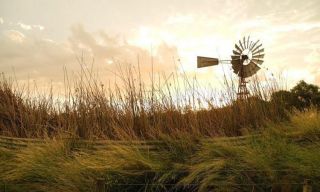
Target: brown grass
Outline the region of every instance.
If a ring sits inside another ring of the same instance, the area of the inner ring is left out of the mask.
[[[191,81],[184,76],[181,80],[177,74],[173,74],[168,82],[166,77],[156,83],[152,80],[150,85],[143,83],[140,73],[131,68],[119,71],[120,83],[106,89],[92,74],[90,70],[84,70],[80,78],[71,86],[69,80],[65,82],[66,86],[65,97],[61,97],[55,100],[52,92],[46,96],[36,95],[31,96],[29,89],[21,86],[3,75],[0,82],[0,135],[23,137],[57,137],[61,136],[68,137],[115,139],[156,139],[164,136],[177,137],[182,136],[200,137],[233,136],[242,135],[251,130],[257,130],[268,122],[280,121],[287,118],[286,112],[275,103],[269,102],[268,99],[277,86],[273,81],[264,86],[256,79],[252,80],[250,89],[252,96],[246,101],[236,100],[236,83],[226,79],[223,94],[223,102],[219,101],[218,97],[212,96],[204,96],[195,88],[196,80]]]

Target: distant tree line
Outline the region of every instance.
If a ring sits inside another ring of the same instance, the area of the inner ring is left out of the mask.
[[[319,88],[318,86],[313,84],[309,84],[302,80],[298,82],[296,86],[293,87],[290,91],[282,90],[273,93],[271,97],[271,102],[275,102],[278,103],[284,107],[289,110],[294,109],[303,110],[310,107],[315,107],[320,108],[320,95]]]

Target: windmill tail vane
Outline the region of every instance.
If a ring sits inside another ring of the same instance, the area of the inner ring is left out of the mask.
[[[250,36],[246,37],[248,38],[244,37],[236,43],[232,52],[231,60],[221,60],[214,58],[199,56],[197,58],[197,67],[200,68],[218,65],[224,62],[229,62],[232,66],[233,71],[239,78],[237,97],[238,99],[243,100],[248,98],[249,94],[247,87],[247,83],[246,79],[252,76],[258,72],[261,68],[262,63],[264,62],[263,57],[264,59],[264,48],[262,48],[262,44],[259,40],[255,41],[250,40]]]

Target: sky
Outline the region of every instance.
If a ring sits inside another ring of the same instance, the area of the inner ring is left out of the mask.
[[[196,69],[196,55],[212,57],[223,59],[229,59],[235,42],[244,36],[249,36],[253,39],[258,39],[262,42],[265,49],[265,61],[262,68],[257,74],[272,78],[279,75],[284,78],[290,89],[298,80],[303,80],[320,85],[320,0],[303,1],[299,0],[266,0],[262,1],[244,0],[90,0],[0,0],[0,72],[10,75],[14,75],[17,80],[22,82],[32,80],[44,85],[50,83],[57,86],[63,84],[64,69],[71,73],[77,73],[80,69],[79,58],[84,58],[85,66],[89,66],[93,63],[95,69],[103,81],[109,81],[115,77],[114,73],[122,66],[139,64],[140,70],[147,79],[152,71],[169,75],[174,71],[182,72],[191,76],[195,75],[203,83],[209,83],[215,86],[225,73],[232,74],[231,65],[221,65],[204,69]]]

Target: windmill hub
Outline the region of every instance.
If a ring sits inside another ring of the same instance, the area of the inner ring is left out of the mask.
[[[240,59],[243,63],[243,65],[247,65],[251,62],[252,56],[252,52],[248,49],[247,49],[243,51],[240,56]]]

